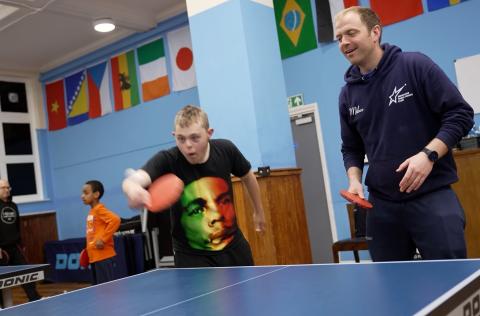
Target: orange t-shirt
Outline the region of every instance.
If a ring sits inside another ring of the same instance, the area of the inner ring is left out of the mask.
[[[103,204],[99,203],[89,211],[86,224],[86,247],[89,258],[89,262],[92,263],[106,259],[115,256],[116,254],[114,247],[113,235],[118,229],[120,225],[120,218],[114,213],[106,208]],[[97,240],[101,239],[104,243],[104,249],[97,249],[95,245]]]

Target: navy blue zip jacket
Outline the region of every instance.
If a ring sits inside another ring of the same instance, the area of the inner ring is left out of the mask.
[[[341,90],[339,102],[343,158],[346,169],[355,166],[363,170],[365,153],[368,158],[369,166],[365,182],[368,187],[369,192],[381,198],[394,201],[406,200],[451,184],[458,180],[455,164],[451,150],[434,164],[432,171],[423,184],[418,190],[410,193],[402,193],[399,189],[399,184],[405,173],[406,169],[399,173],[395,171],[404,160],[418,153],[434,138],[438,138],[451,148],[473,127],[473,109],[463,98],[457,88],[431,59],[421,53],[411,52],[402,52],[400,48],[383,43],[384,54],[376,69],[363,77],[358,67],[352,65],[345,74],[346,85]]]

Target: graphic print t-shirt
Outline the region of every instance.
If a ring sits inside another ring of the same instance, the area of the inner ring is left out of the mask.
[[[11,246],[16,244],[20,242],[20,231],[19,214],[18,209],[15,203],[11,202],[5,202],[0,199],[0,247]]]
[[[233,201],[233,193],[231,179],[231,174],[241,177],[247,174],[251,168],[250,164],[233,143],[227,140],[218,139],[210,141],[210,153],[209,158],[205,163],[192,165],[185,158],[177,147],[159,152],[146,163],[142,168],[151,176],[152,182],[163,174],[172,173],[178,176],[184,183],[184,190],[179,200],[171,209],[172,232],[174,249],[194,253],[211,254],[225,249],[236,243],[242,236],[237,225],[236,216]]]

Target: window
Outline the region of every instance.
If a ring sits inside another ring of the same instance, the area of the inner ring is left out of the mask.
[[[7,178],[12,188],[12,193],[15,202],[30,202],[39,200],[43,198],[43,193],[37,144],[34,107],[32,103],[33,98],[31,88],[28,80],[10,80],[7,78],[0,78],[0,178]]]

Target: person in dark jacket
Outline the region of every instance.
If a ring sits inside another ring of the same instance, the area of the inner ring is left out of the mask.
[[[0,252],[2,252],[2,263],[5,265],[21,265],[28,264],[21,250],[20,221],[20,217],[17,205],[11,200],[11,188],[8,181],[4,179],[0,179]],[[27,283],[22,285],[23,288],[30,302],[41,298],[36,289],[35,283]],[[4,256],[8,257],[8,261],[4,257]]]
[[[364,197],[362,179],[365,155],[369,163],[365,182],[369,192],[369,199],[375,207],[367,215],[367,235],[369,239],[369,250],[373,261],[411,260],[418,249],[423,259],[466,258],[466,249],[464,235],[465,220],[463,210],[450,185],[458,180],[456,168],[451,149],[473,126],[473,109],[463,98],[456,87],[433,61],[423,54],[415,52],[403,52],[399,47],[381,43],[382,28],[378,16],[370,8],[352,7],[339,12],[335,20],[335,33],[341,53],[350,61],[351,65],[345,75],[346,84],[341,90],[339,101],[343,159],[349,181],[348,191]]]

